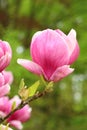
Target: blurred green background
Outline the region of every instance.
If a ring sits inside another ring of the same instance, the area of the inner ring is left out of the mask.
[[[21,78],[24,78],[25,80],[26,85],[30,85],[35,82],[38,78],[39,77],[35,76],[20,66],[16,63],[17,58],[24,58],[31,59],[29,52],[29,47],[31,39],[33,35],[36,31],[42,30],[48,28],[56,29],[58,28],[65,32],[67,34],[73,27],[77,32],[77,38],[79,43],[80,49],[80,55],[77,61],[71,66],[75,68],[75,69],[74,73],[59,82],[55,85],[54,91],[50,94],[37,100],[30,103],[30,105],[33,109],[32,113],[31,118],[28,122],[24,124],[24,130],[54,130],[87,130],[87,0],[0,0],[0,39],[5,40],[9,42],[12,48],[13,53],[13,57],[10,65],[7,69],[12,71],[14,76],[14,82],[13,82],[10,96],[12,97],[13,95],[17,94],[18,88]]]

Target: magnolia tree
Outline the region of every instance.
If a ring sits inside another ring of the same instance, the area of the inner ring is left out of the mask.
[[[74,29],[71,30],[68,35],[65,35],[62,31],[58,30],[45,29],[47,30],[40,31],[34,34],[34,35],[31,42],[30,51],[32,59],[32,61],[25,59],[18,59],[17,62],[19,64],[29,71],[39,76],[42,80],[36,82],[31,86],[29,87],[26,86],[23,79],[21,80],[18,93],[18,97],[17,95],[10,99],[7,95],[8,94],[10,90],[10,86],[13,80],[13,77],[12,72],[8,71],[5,70],[7,66],[8,66],[10,62],[12,57],[12,53],[11,48],[8,42],[4,41],[0,41],[0,121],[1,125],[0,126],[0,130],[12,130],[10,127],[12,126],[20,130],[23,128],[22,123],[27,121],[30,118],[31,114],[31,107],[29,106],[29,102],[39,98],[52,91],[53,89],[54,84],[74,71],[74,69],[69,66],[78,58],[79,52],[79,48],[78,43],[76,39],[76,33]],[[44,85],[45,85],[44,90],[40,91],[38,89],[39,86],[41,81],[42,81]]]

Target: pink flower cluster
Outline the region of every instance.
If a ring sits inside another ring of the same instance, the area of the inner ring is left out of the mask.
[[[10,46],[8,42],[4,41],[1,41],[0,39],[0,97],[5,95],[9,93],[10,89],[10,85],[13,80],[13,77],[11,72],[8,72],[4,70],[9,64],[11,60],[12,55],[12,51]]]
[[[79,54],[79,47],[78,43],[76,39],[76,33],[74,29],[71,30],[68,35],[64,34],[61,30],[57,29],[59,30],[45,29],[47,30],[40,31],[36,33],[35,34],[32,39],[30,49],[31,54],[32,58],[32,61],[24,59],[18,59],[18,63],[24,67],[28,70],[34,73],[35,74],[39,75],[43,75],[44,79],[48,81],[52,81],[56,82],[65,77],[71,73],[72,73],[74,69],[70,68],[70,66],[77,58]]]
[[[11,115],[7,120],[8,123],[13,126],[20,130],[23,128],[22,125],[22,123],[26,121],[30,118],[31,112],[31,108],[27,105],[24,106],[24,107],[19,110],[18,110]],[[16,106],[14,107],[16,107],[21,103],[21,99],[17,96],[13,97],[15,98],[10,99],[6,96],[2,97],[0,99],[0,117],[2,117],[2,118],[9,114],[12,110],[12,105],[15,101]]]
[[[16,107],[21,103],[21,99],[18,98],[20,97],[15,96],[14,98],[10,99],[9,100],[8,96],[6,96],[10,91],[10,86],[13,80],[13,76],[11,72],[10,71],[6,71],[5,69],[10,63],[12,55],[12,51],[10,46],[8,42],[4,41],[1,41],[0,39],[0,118],[3,118],[9,114],[12,110],[13,103],[15,102],[15,107]],[[25,106],[19,110],[18,110],[10,116],[7,120],[8,123],[13,126],[17,128],[18,129],[22,129],[22,123],[26,121],[30,118],[31,112],[31,107],[30,109],[29,105],[27,105]],[[1,128],[2,126],[2,130],[6,129],[4,128],[6,127],[2,125]],[[11,128],[7,128],[10,130],[11,130]]]

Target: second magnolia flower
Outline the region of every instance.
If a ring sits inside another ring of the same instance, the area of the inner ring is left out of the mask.
[[[30,105],[26,105],[22,108],[21,108],[12,114],[11,115],[11,117],[10,115],[6,121],[10,125],[14,127],[19,130],[21,130],[23,128],[22,123],[25,122],[30,118],[31,114],[31,109],[32,111],[31,107],[28,106]],[[18,107],[20,105],[21,101],[21,99],[17,96],[16,96],[11,99],[10,99],[6,96],[4,96],[0,98],[0,116],[2,119],[10,113],[11,113],[13,107],[14,102],[15,103],[15,107]],[[9,128],[8,130],[10,130]]]
[[[76,38],[76,33],[74,29],[71,30],[68,35],[65,35],[62,31],[58,30],[57,30],[45,29],[47,30],[37,32],[33,37],[31,43],[30,50],[32,58],[32,61],[24,59],[18,59],[18,63],[24,67],[28,70],[38,75],[43,75],[46,81],[52,81],[56,82],[61,79],[63,78],[72,72],[73,72],[74,69],[70,68],[70,64],[72,64],[77,58],[79,54],[79,47]]]

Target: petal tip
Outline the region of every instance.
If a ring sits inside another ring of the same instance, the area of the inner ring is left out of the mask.
[[[71,34],[76,37],[76,32],[73,28],[71,29],[69,34]]]

